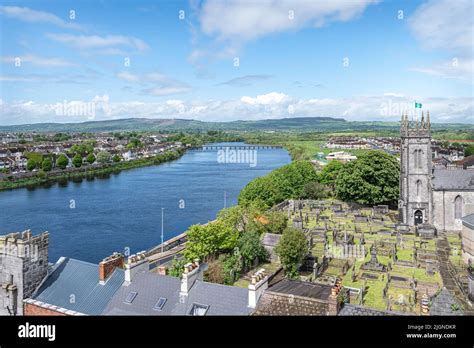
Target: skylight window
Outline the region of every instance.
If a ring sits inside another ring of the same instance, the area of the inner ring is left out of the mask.
[[[138,293],[134,291],[131,291],[127,296],[124,302],[130,304],[131,304],[137,295]]]
[[[167,300],[166,298],[161,297],[158,301],[153,308],[153,310],[157,310],[161,311],[163,308]]]
[[[209,308],[209,305],[205,305],[193,303],[190,309],[187,314],[193,316],[205,316]]]

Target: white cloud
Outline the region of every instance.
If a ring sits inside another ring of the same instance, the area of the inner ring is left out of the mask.
[[[456,79],[468,81],[474,84],[473,67],[473,53],[474,27],[473,4],[472,0],[430,0],[419,7],[409,19],[410,28],[421,45],[429,49],[438,50],[451,55],[452,57],[450,61],[428,63],[427,65],[414,67],[411,70],[437,77],[451,79]]]
[[[357,96],[349,98],[325,98],[301,99],[293,98],[282,93],[272,92],[262,96],[251,97],[253,102],[249,103],[240,99],[222,100],[188,101],[173,99],[157,102],[130,101],[126,102],[114,102],[106,96],[96,96],[93,100],[83,102],[96,104],[95,120],[115,119],[132,117],[197,119],[205,121],[222,121],[268,119],[299,117],[329,117],[344,118],[351,121],[373,121],[377,120],[398,121],[403,112],[414,110],[414,99],[422,103],[424,110],[429,110],[432,122],[451,122],[472,123],[474,112],[474,98],[433,98],[407,95],[393,92],[394,96]],[[58,116],[53,111],[64,101],[48,104],[43,104],[30,101],[20,101],[11,103],[4,100],[0,110],[0,124],[4,125],[13,124],[43,122],[78,122],[88,120],[83,116]],[[277,95],[285,97],[274,97]]]
[[[240,101],[244,103],[244,104],[257,105],[257,104],[261,105],[278,104],[284,101],[288,98],[288,96],[282,93],[272,92],[267,94],[261,95],[254,97],[243,96]]]
[[[45,67],[63,67],[76,65],[69,61],[56,57],[41,57],[33,55],[29,55],[10,56],[6,56],[2,57],[2,62],[6,63],[15,64],[18,58],[21,64],[25,63]]]
[[[298,29],[305,26],[320,27],[332,21],[347,21],[362,14],[367,6],[379,2],[375,0],[367,0],[351,1],[343,0],[323,1],[301,0],[288,0],[272,1],[268,0],[258,1],[249,1],[233,0],[229,1],[213,0],[207,0],[200,9],[200,18],[201,30],[206,34],[222,40],[250,40],[277,32]],[[290,12],[292,11],[293,19]]]
[[[460,53],[472,54],[473,36],[474,25],[473,6],[472,0],[430,0],[420,6],[410,18],[409,21],[411,29],[417,39],[426,47],[450,51]]]
[[[136,74],[125,71],[117,73],[116,77],[129,83],[134,83],[139,84],[147,88],[142,89],[140,93],[155,96],[161,96],[185,93],[191,91],[192,87],[183,82],[175,80],[167,76],[160,73],[154,72],[143,74]]]
[[[55,25],[63,28],[74,29],[81,29],[81,26],[75,23],[67,22],[55,15],[47,12],[33,10],[29,8],[25,7],[7,6],[0,6],[0,13],[10,18],[18,19],[18,20],[30,23],[47,23]]]
[[[55,41],[71,45],[80,49],[105,49],[99,52],[106,54],[116,54],[123,52],[115,47],[116,46],[130,48],[139,51],[144,51],[150,48],[143,40],[131,36],[115,35],[97,36],[99,35],[81,35],[49,33],[47,37],[54,41]]]
[[[209,60],[226,58],[236,56],[242,46],[247,42],[279,32],[295,31],[305,27],[321,27],[335,21],[348,21],[361,15],[369,5],[378,3],[380,0],[359,0],[355,1],[345,0],[318,1],[310,0],[272,0],[250,1],[232,0],[228,1],[214,0],[208,0],[193,7],[199,21],[200,33],[194,28],[192,24],[190,29],[193,35],[192,44],[194,48],[189,57],[189,61],[201,70],[206,68],[204,62]],[[215,40],[208,47],[200,47],[198,39],[201,33]]]

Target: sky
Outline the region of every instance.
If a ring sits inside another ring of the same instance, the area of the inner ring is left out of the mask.
[[[130,0],[74,1],[62,0],[10,1],[0,2],[0,125],[46,122],[78,122],[136,117],[195,119],[205,121],[221,121],[271,119],[294,117],[336,117],[354,121],[396,121],[404,111],[416,119],[414,101],[422,103],[424,111],[429,110],[432,122],[449,122],[474,123],[473,30],[473,0],[334,0],[330,1],[308,0],[247,0],[135,1]]]

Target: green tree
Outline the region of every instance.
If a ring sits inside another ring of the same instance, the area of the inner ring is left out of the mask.
[[[368,205],[381,204],[388,204],[392,206],[396,205],[399,195],[399,177],[400,173],[399,164],[395,157],[380,151],[373,150],[361,155],[357,160],[347,163],[341,170],[336,180],[336,194],[338,198],[344,201],[356,202],[362,204]]]
[[[37,174],[36,174],[38,178],[42,179],[46,178],[47,175],[46,174],[44,170],[42,169],[40,169]]]
[[[82,166],[82,161],[83,161],[82,157],[78,152],[73,158],[72,163],[76,168],[77,166],[77,168]]]
[[[192,225],[187,232],[187,242],[184,254],[187,259],[190,260],[197,258],[204,260],[208,257],[224,251],[232,250],[237,245],[238,237],[238,231],[231,228],[221,222],[218,220],[204,225]]]
[[[121,157],[117,154],[115,154],[112,158],[113,162],[114,162],[116,163],[121,161]]]
[[[328,191],[324,185],[318,182],[314,181],[315,182],[310,182],[306,184],[303,188],[302,197],[300,198],[307,199],[311,199],[318,200],[326,198],[328,195]]]
[[[172,262],[170,267],[168,270],[168,275],[176,277],[181,277],[181,276],[184,271],[184,265],[186,264],[186,260],[183,258],[179,259],[175,257]]]
[[[31,171],[36,168],[37,164],[37,162],[33,159],[29,159],[27,162],[27,170],[30,171]]]
[[[44,159],[42,163],[42,169],[46,172],[48,172],[52,170],[52,162],[50,158],[48,157]]]
[[[110,162],[111,156],[111,154],[109,152],[105,151],[100,151],[97,155],[97,161],[102,164],[104,164]]]
[[[60,154],[56,161],[56,166],[62,169],[65,169],[69,163],[69,160],[67,156],[63,154]]]
[[[334,160],[333,160],[323,167],[323,168],[319,175],[318,181],[322,184],[329,186],[334,191],[336,179],[344,165],[344,164],[338,161]]]
[[[235,252],[224,256],[223,262],[224,284],[232,285],[239,278],[243,268],[243,264],[241,255],[237,252]]]
[[[470,156],[474,154],[474,146],[469,146],[464,149],[464,156],[466,157]]]
[[[291,278],[298,276],[298,270],[309,250],[307,238],[302,231],[295,228],[290,227],[285,229],[279,242],[275,249],[276,254],[279,256],[281,263],[286,275]]]
[[[239,240],[238,246],[241,257],[242,255],[243,268],[246,270],[250,269],[254,263],[254,262],[258,261],[259,263],[267,261],[268,256],[267,252],[264,247],[260,239],[260,235],[256,232],[249,231],[243,234]]]
[[[86,160],[89,164],[93,164],[96,160],[96,158],[93,153],[89,153],[91,154],[87,155]]]

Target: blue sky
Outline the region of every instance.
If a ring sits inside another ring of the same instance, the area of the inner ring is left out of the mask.
[[[356,120],[397,120],[403,111],[413,112],[413,100],[421,101],[436,122],[473,122],[473,6],[471,0],[389,1],[365,0],[303,1],[232,1],[216,0],[194,1],[40,1],[4,1],[0,7],[1,45],[0,93],[1,107],[0,124],[47,122],[75,122],[132,117],[181,118],[221,121],[309,116],[330,116]],[[94,107],[93,115],[81,111],[81,105]],[[76,18],[69,18],[72,10]]]

